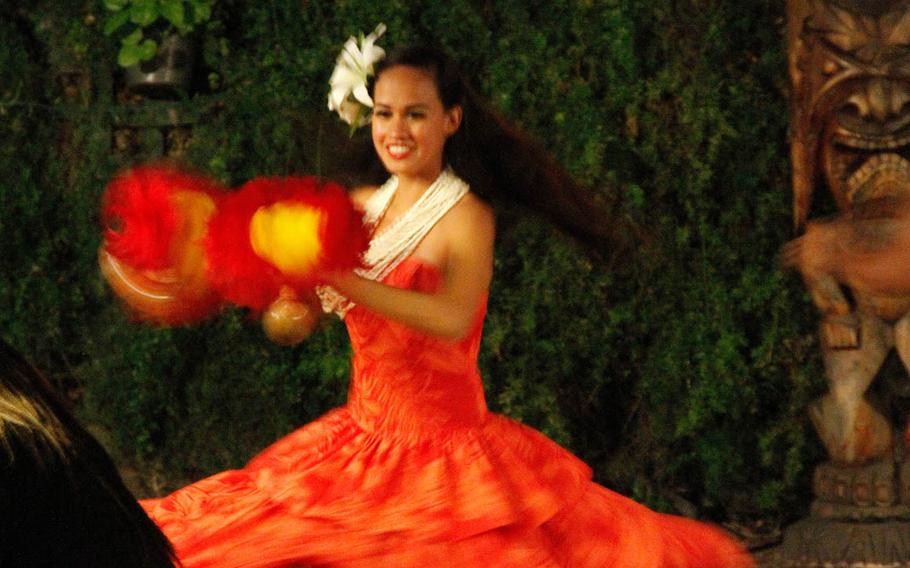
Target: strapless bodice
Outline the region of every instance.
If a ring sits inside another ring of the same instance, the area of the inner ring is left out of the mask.
[[[348,400],[352,415],[363,428],[420,437],[424,435],[439,436],[441,431],[479,426],[487,412],[477,361],[486,306],[486,296],[477,308],[473,326],[464,338],[454,341],[428,335],[356,305],[345,317],[353,349],[353,370]],[[442,276],[438,267],[412,256],[398,265],[383,281],[386,285],[423,292],[434,292],[441,284]]]

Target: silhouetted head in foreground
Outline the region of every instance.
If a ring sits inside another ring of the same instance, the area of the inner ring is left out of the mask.
[[[110,457],[97,441],[78,423],[46,379],[6,343],[0,340],[0,567],[66,566],[169,567],[175,564],[170,544],[124,485]]]

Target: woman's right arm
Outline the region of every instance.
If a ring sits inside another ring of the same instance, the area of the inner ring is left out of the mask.
[[[325,281],[352,301],[382,315],[425,333],[451,339],[460,339],[470,331],[480,299],[487,290],[492,276],[493,252],[495,225],[492,210],[477,198],[460,203],[432,231],[442,231],[446,245],[443,259],[432,259],[439,263],[443,274],[442,286],[434,294],[396,288],[358,276],[352,272],[326,274]]]

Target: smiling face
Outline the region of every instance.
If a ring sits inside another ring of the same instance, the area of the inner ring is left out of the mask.
[[[457,130],[461,119],[461,109],[458,105],[446,110],[439,95],[436,83],[432,75],[423,69],[401,65],[397,65],[384,70],[377,79],[373,94],[374,104],[372,122],[372,135],[374,146],[386,169],[400,178],[428,184],[436,179],[443,167],[443,150],[447,138]]]

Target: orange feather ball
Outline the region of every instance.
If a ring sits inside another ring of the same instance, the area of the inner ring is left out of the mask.
[[[360,212],[356,211],[343,186],[313,177],[260,177],[229,193],[205,176],[191,175],[168,166],[139,166],[117,176],[108,187],[103,202],[104,243],[99,254],[99,263],[106,279],[139,319],[166,325],[191,324],[215,313],[225,301],[260,312],[271,307],[266,324],[270,337],[283,344],[299,341],[300,331],[292,338],[279,330],[286,313],[294,317],[295,329],[312,329],[318,312],[311,305],[305,317],[281,303],[282,290],[307,296],[323,272],[356,268],[369,241]]]
[[[222,300],[208,281],[205,269],[206,264],[202,244],[208,221],[217,208],[222,192],[221,188],[208,178],[184,173],[167,166],[145,166],[129,170],[117,176],[108,187],[103,203],[102,214],[105,241],[99,254],[99,262],[103,273],[114,290],[130,307],[138,319],[169,325],[187,324],[201,320],[218,310]]]
[[[320,273],[330,270],[350,269],[357,266],[369,240],[360,218],[342,185],[312,177],[263,177],[252,180],[224,199],[210,222],[205,245],[208,262],[208,274],[211,282],[229,302],[261,311],[277,298],[282,287],[286,286],[298,292],[309,290],[318,282]]]

